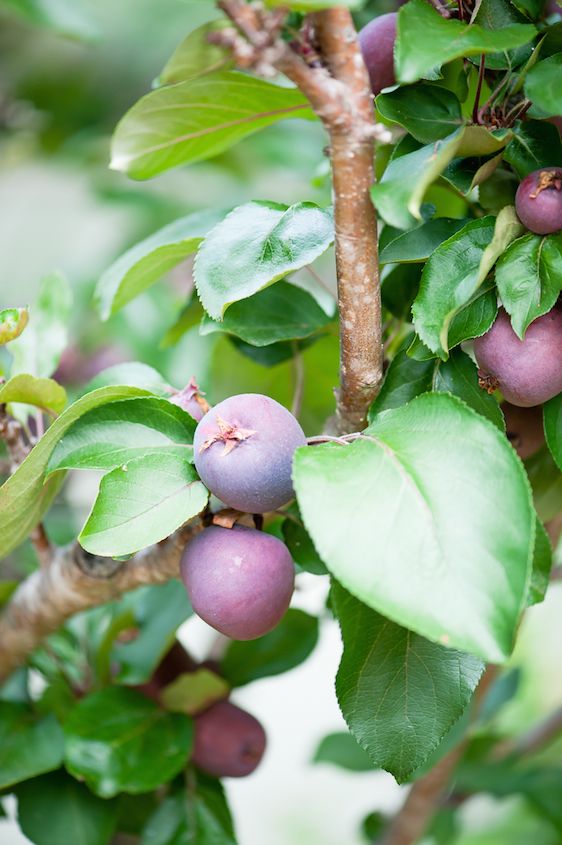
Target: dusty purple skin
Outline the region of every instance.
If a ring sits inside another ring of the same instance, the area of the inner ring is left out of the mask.
[[[531,231],[537,234],[549,234],[562,229],[562,168],[541,168],[529,174],[520,184],[516,194],[515,203],[517,214],[522,223]]]
[[[501,391],[508,402],[521,407],[530,407],[544,403],[562,391],[562,307],[556,306],[547,314],[533,321],[528,328],[523,341],[518,338],[512,328],[508,314],[501,308],[491,330],[474,342],[474,352],[482,374],[497,379]]]
[[[277,538],[264,532],[238,525],[231,529],[212,525],[206,528],[187,545],[181,560],[181,576],[195,612],[212,627],[234,640],[251,640],[267,634],[279,623],[289,606],[294,586],[294,565],[287,547]]]
[[[373,19],[361,29],[358,36],[360,48],[369,73],[372,91],[375,96],[379,94],[381,90],[396,83],[394,68],[394,46],[396,38],[397,13],[388,13]]]
[[[220,701],[195,718],[195,731],[192,761],[202,770],[215,777],[243,777],[252,773],[260,762],[266,746],[266,737],[263,727],[253,716],[228,701]]]
[[[177,405],[187,412],[198,422],[203,418],[209,406],[203,398],[204,394],[200,390],[194,376],[192,377],[186,386],[180,391],[171,396],[169,401]]]
[[[241,394],[227,399],[212,408],[199,423],[194,436],[194,460],[199,475],[210,491],[228,506],[249,513],[262,513],[276,509],[287,503],[294,495],[291,478],[292,460],[295,449],[306,444],[306,438],[298,422],[288,410],[271,398],[258,394]],[[232,437],[220,438],[225,424],[233,427]]]

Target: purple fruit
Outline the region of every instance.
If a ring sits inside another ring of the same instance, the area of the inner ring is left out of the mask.
[[[204,394],[200,389],[194,377],[193,376],[185,387],[170,397],[169,401],[177,405],[191,415],[198,423],[209,410],[209,405],[204,398]]]
[[[215,777],[243,777],[252,773],[260,762],[266,746],[266,737],[263,727],[253,716],[228,701],[220,701],[194,719],[195,732],[192,762],[204,771]]]
[[[397,13],[388,13],[373,19],[359,32],[358,39],[363,58],[369,74],[372,90],[375,97],[384,88],[394,85],[396,81],[394,67],[394,46],[396,38],[397,18]]]
[[[298,422],[288,410],[271,398],[258,394],[242,394],[228,398],[211,409],[199,423],[194,436],[194,453],[195,465],[202,480],[211,492],[228,506],[249,513],[261,513],[279,508],[294,497],[291,478],[292,460],[295,449],[306,444],[306,438]]]
[[[548,234],[562,229],[562,168],[552,167],[535,171],[528,175],[520,184],[516,194],[515,202],[517,214],[522,223],[531,231],[537,234]]]
[[[181,575],[195,612],[211,626],[232,639],[249,640],[262,636],[272,630],[279,622],[288,608],[294,588],[294,565],[287,547],[277,538],[264,532],[238,525],[231,529],[213,525],[206,528],[187,545],[181,560]]]
[[[518,338],[511,325],[509,315],[501,308],[495,322],[487,333],[474,341],[474,351],[481,373],[481,385],[490,391],[498,387],[510,403],[522,407],[529,407],[542,404],[562,391],[562,308],[556,306],[547,314],[538,318],[529,325],[523,341]]]

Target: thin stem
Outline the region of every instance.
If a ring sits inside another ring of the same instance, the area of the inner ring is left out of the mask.
[[[479,106],[482,87],[484,78],[485,62],[485,54],[481,55],[480,63],[478,80],[472,112],[472,119],[473,123],[478,124],[479,122]]]
[[[493,104],[504,86],[509,82],[511,75],[511,71],[508,71],[491,93],[483,105],[479,109],[477,122],[481,123],[486,110]]]
[[[296,341],[293,341],[293,378],[294,388],[291,412],[297,419],[300,415],[304,393],[305,371],[303,358]]]
[[[494,754],[494,758],[501,759],[512,755],[523,756],[528,756],[538,752],[561,734],[562,734],[562,706],[560,706],[542,721],[520,737],[506,742],[497,747],[497,753]]]

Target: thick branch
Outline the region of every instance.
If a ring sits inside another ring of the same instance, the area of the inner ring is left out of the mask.
[[[20,585],[0,616],[0,682],[16,668],[24,663],[28,655],[39,646],[45,637],[59,629],[69,617],[78,612],[106,603],[139,586],[163,583],[179,575],[179,559],[187,541],[203,527],[197,518],[162,543],[142,551],[124,563],[105,558],[97,558],[87,555],[77,544],[58,551],[50,566],[35,572]]]

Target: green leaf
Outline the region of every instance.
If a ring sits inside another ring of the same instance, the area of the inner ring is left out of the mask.
[[[543,408],[544,420],[544,425],[546,441],[551,454],[559,469],[562,471],[562,392],[544,404]]]
[[[29,310],[29,323],[25,332],[7,347],[14,358],[11,372],[12,376],[22,372],[40,377],[48,377],[56,370],[61,355],[67,344],[67,326],[70,316],[72,301],[71,289],[66,279],[60,273],[52,273],[42,279],[36,303]]]
[[[158,454],[147,454],[116,468],[103,477],[95,504],[78,538],[82,547],[92,554],[113,557],[127,555],[165,539],[188,520],[202,511],[208,501],[208,493],[191,464],[186,459],[174,454],[162,452]]]
[[[313,758],[314,763],[328,763],[355,772],[373,771],[374,766],[368,754],[356,741],[350,733],[339,732],[326,735],[318,745]]]
[[[88,393],[103,387],[115,385],[126,385],[139,388],[157,395],[170,396],[172,389],[161,374],[155,368],[140,362],[133,361],[111,366],[101,371],[84,388],[83,393]]]
[[[443,87],[426,83],[420,83],[414,86],[404,88],[400,87],[389,93],[380,93],[376,100],[376,106],[379,113],[385,118],[404,127],[414,138],[425,145],[448,136],[463,123],[460,102],[454,93]]]
[[[448,338],[450,324],[455,315],[473,298],[495,262],[511,241],[519,235],[523,229],[512,207],[505,207],[496,218],[489,216],[472,221],[436,249],[426,263],[422,275],[419,293],[412,307],[415,328],[422,341],[434,352],[446,360],[450,346]]]
[[[45,410],[58,414],[62,411],[67,401],[66,392],[62,386],[52,379],[40,378],[25,374],[18,374],[4,384],[0,384],[0,404],[15,403],[22,403],[36,406]]]
[[[518,11],[510,0],[482,0],[476,12],[474,22],[490,32],[498,32],[513,24],[527,23],[526,17]],[[532,45],[528,43],[517,48],[508,50],[504,49],[486,56],[485,68],[492,70],[502,69],[511,71],[527,62],[533,51]],[[475,58],[474,63],[478,63]]]
[[[418,292],[422,269],[422,263],[399,263],[384,268],[381,278],[381,298],[383,307],[400,321],[411,321],[411,306]]]
[[[192,214],[182,217],[154,233],[125,252],[103,273],[97,284],[94,297],[97,309],[102,319],[106,320],[159,280],[171,269],[197,250],[203,239],[212,228],[224,215],[224,211],[211,210]]]
[[[530,173],[543,167],[562,166],[562,143],[558,129],[547,121],[529,120],[517,123],[513,130],[514,136],[506,148],[504,154],[504,159],[512,165],[521,180]]]
[[[386,373],[382,387],[376,399],[369,409],[369,421],[372,422],[381,412],[403,406],[418,395],[431,390],[433,376],[435,365],[435,359],[419,361],[409,356],[407,352],[412,340],[411,334],[404,341],[391,363]]]
[[[374,766],[391,772],[399,782],[403,782],[423,763],[467,707],[484,667],[482,661],[477,658],[429,641],[381,616],[353,597],[337,584],[333,584],[332,603],[341,627],[344,650],[336,680],[336,692],[343,715],[355,739],[367,751]]]
[[[124,643],[120,642],[114,643],[111,655],[112,665],[115,672],[115,680],[130,685],[141,684],[147,682],[154,671],[175,640],[176,630],[193,612],[188,600],[184,585],[177,580],[171,580],[164,584],[141,587],[127,594],[117,604],[114,612],[118,615],[132,611],[139,630],[137,635],[132,641]]]
[[[381,264],[396,263],[424,262],[438,246],[465,226],[468,221],[466,218],[456,219],[444,217],[432,219],[413,229],[402,233],[381,250],[379,258]]]
[[[227,307],[233,303],[251,296],[291,272],[311,263],[329,248],[334,238],[332,210],[323,209],[311,202],[303,202],[290,206],[269,202],[250,202],[237,208],[212,230],[199,249],[195,261],[195,280],[199,296],[205,309],[212,318],[221,320]]]
[[[277,86],[241,73],[227,71],[205,76],[153,91],[139,100],[120,121],[113,135],[111,167],[136,179],[147,179],[173,167],[207,159],[219,154],[247,136],[284,118],[315,119],[304,96],[295,89]]]
[[[276,342],[305,338],[325,327],[331,320],[310,294],[300,288],[286,282],[281,282],[265,289],[244,300],[233,303],[226,312],[221,322],[216,321],[205,315],[201,323],[200,334],[205,335],[216,332],[224,332],[235,335],[247,343],[260,347],[269,345]]]
[[[113,469],[129,461],[151,455],[173,455],[180,459],[191,460],[193,435],[197,423],[188,413],[166,399],[142,397],[114,402],[95,408],[81,416],[67,431],[57,444],[50,458],[47,469],[47,474],[63,469]]]
[[[9,308],[0,310],[0,346],[14,340],[21,335],[28,323],[29,317],[28,308]]]
[[[322,575],[327,574],[327,569],[318,554],[310,537],[303,526],[294,520],[287,518],[282,525],[282,532],[284,541],[288,548],[295,563],[306,571],[316,575]]]
[[[468,24],[458,20],[446,19],[423,0],[412,0],[399,10],[398,18],[397,39],[395,50],[395,64],[397,79],[400,83],[412,83],[424,77],[435,79],[436,73],[442,65],[456,58],[474,55],[494,53],[519,47],[531,41],[537,33],[535,26],[522,24],[513,24],[500,29],[488,30],[477,24]]]
[[[543,237],[529,233],[513,242],[499,258],[496,268],[496,281],[503,306],[510,315],[513,329],[522,340],[531,322],[550,311],[555,304],[562,289],[562,235],[554,235]]]
[[[17,793],[18,805],[18,822],[23,833],[36,845],[62,845],[67,842],[77,845],[108,845],[112,837],[116,824],[117,806],[115,802],[100,799],[94,795],[83,785],[62,771],[30,780],[18,787]]]
[[[53,714],[39,719],[27,705],[0,700],[0,789],[4,789],[16,783],[56,769],[61,765],[63,754],[63,740],[62,731]]]
[[[562,72],[562,53],[558,53],[537,63],[527,74],[525,81],[525,94],[535,107],[542,109],[549,116],[557,116],[562,114],[562,92],[560,84],[560,79]]]
[[[525,467],[532,487],[534,501],[538,517],[545,523],[558,516],[562,508],[562,473],[552,457],[550,450],[545,446],[525,461]]]
[[[45,473],[49,459],[58,442],[74,422],[87,411],[112,401],[144,395],[144,391],[132,387],[114,386],[100,389],[86,395],[66,409],[54,422],[17,470],[0,488],[0,521],[2,525],[0,536],[0,557],[5,556],[29,535],[34,526],[39,522],[49,506],[61,483],[62,476],[52,476],[45,484]]]
[[[298,449],[294,461],[294,483],[304,523],[329,570],[347,589],[373,609],[429,639],[479,655],[490,662],[501,662],[509,655],[527,592],[534,536],[534,516],[527,479],[515,452],[498,429],[451,395],[433,393],[419,396],[407,405],[379,415],[359,439],[348,445],[333,443]]]
[[[318,619],[298,609],[289,609],[277,627],[267,635],[251,641],[234,641],[230,643],[221,664],[221,672],[232,687],[238,687],[259,679],[283,673],[301,664],[314,651],[318,638]]]
[[[236,845],[232,822],[221,783],[198,774],[196,786],[186,790],[178,790],[167,797],[149,820],[143,831],[140,845],[190,845],[195,842],[199,845]]]
[[[231,54],[226,48],[210,43],[209,36],[221,30],[232,26],[231,22],[224,19],[218,19],[204,24],[189,33],[176,49],[155,81],[155,85],[159,86],[173,84],[193,79],[221,70],[229,70],[235,65]]]
[[[495,399],[479,387],[478,372],[477,368],[469,356],[459,348],[451,352],[450,358],[446,362],[436,361],[432,385],[434,391],[448,392],[460,398],[468,405],[483,416],[487,418],[503,432],[505,432],[505,423],[502,412],[498,403]]]
[[[208,669],[203,667],[191,672],[182,673],[163,689],[161,693],[161,700],[166,709],[175,712],[182,712],[188,715],[194,715],[205,710],[213,704],[227,697],[230,690],[229,684],[220,676]]]
[[[167,713],[139,692],[121,687],[110,687],[89,695],[80,701],[65,724],[65,762],[70,773],[85,780],[86,784],[98,795],[107,798],[122,792],[138,793],[150,791],[169,781],[185,767],[191,749],[193,732],[191,720],[182,714]]]
[[[370,189],[378,212],[387,223],[398,228],[411,229],[421,217],[420,209],[426,191],[456,156],[473,156],[488,155],[497,152],[503,148],[511,137],[511,133],[504,132],[493,134],[482,126],[465,126],[442,139],[413,151],[393,157],[385,171],[381,180]],[[411,0],[410,5],[418,0]]]
[[[549,537],[541,521],[537,518],[534,550],[531,579],[528,597],[528,605],[538,604],[544,600],[549,584],[550,578],[550,574],[553,562],[552,548]]]

